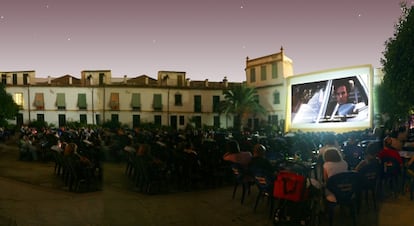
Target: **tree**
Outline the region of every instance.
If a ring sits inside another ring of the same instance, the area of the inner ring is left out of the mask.
[[[383,82],[379,88],[379,110],[383,113],[389,113],[392,121],[396,122],[397,120],[405,118],[414,107],[414,53],[414,6],[408,8],[406,3],[401,3],[402,13],[398,23],[395,26],[395,31],[392,37],[385,42],[386,49],[383,53],[384,57],[380,60],[383,66],[384,74]]]
[[[266,111],[259,103],[256,89],[249,87],[244,84],[238,86],[234,86],[229,89],[222,91],[225,99],[221,106],[224,108],[223,111],[226,115],[233,114],[234,116],[234,127],[236,130],[240,130],[243,120],[249,115],[258,113],[263,115]]]
[[[17,115],[19,111],[19,107],[14,101],[12,97],[9,93],[6,92],[4,84],[0,84],[0,126],[4,126],[8,124],[6,120],[10,119],[14,119],[16,115]]]

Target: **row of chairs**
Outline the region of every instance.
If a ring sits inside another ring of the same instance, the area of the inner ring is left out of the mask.
[[[73,155],[64,156],[62,152],[52,151],[53,158],[55,163],[54,168],[54,174],[61,177],[64,185],[68,187],[69,191],[78,192],[90,191],[98,189],[98,183],[99,179],[95,167],[82,165],[78,157]]]
[[[132,181],[134,185],[139,191],[144,193],[151,194],[158,193],[164,191],[168,191],[168,172],[165,168],[159,167],[154,167],[150,161],[143,156],[138,156],[133,152],[125,151],[126,155],[126,162],[125,173]]]
[[[326,182],[326,186],[330,191],[334,193],[337,199],[337,203],[330,203],[324,200],[323,190],[311,186],[309,169],[299,163],[292,162],[288,162],[290,165],[281,169],[276,175],[269,175],[260,170],[248,171],[237,164],[233,164],[232,168],[235,178],[235,182],[232,197],[234,199],[238,187],[242,187],[241,203],[243,204],[246,194],[250,194],[250,187],[255,184],[259,190],[254,205],[253,210],[255,211],[260,201],[267,197],[270,208],[270,214],[273,218],[275,225],[292,217],[287,215],[294,215],[293,217],[300,221],[304,221],[307,225],[318,225],[323,208],[320,203],[327,202],[326,206],[329,219],[329,225],[333,225],[335,207],[338,205],[349,207],[352,217],[353,225],[356,225],[356,216],[361,207],[361,202],[365,195],[366,207],[369,208],[369,197],[372,197],[373,206],[375,211],[377,208],[377,192],[380,182],[380,169],[378,164],[368,164],[358,172],[351,171],[334,175]],[[290,214],[288,210],[293,210]],[[302,167],[302,170],[296,166]]]

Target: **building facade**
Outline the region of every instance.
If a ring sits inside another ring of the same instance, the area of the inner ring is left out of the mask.
[[[229,82],[225,76],[222,81],[193,81],[189,79],[184,71],[159,71],[156,79],[145,75],[130,78],[126,75],[122,77],[113,77],[110,70],[82,70],[79,78],[69,75],[58,77],[36,77],[35,71],[16,71],[0,72],[3,84],[20,107],[19,113],[14,123],[17,125],[26,124],[34,120],[43,121],[56,126],[63,126],[70,122],[79,122],[83,124],[98,125],[108,121],[117,122],[130,127],[136,127],[144,123],[150,123],[160,126],[170,126],[176,129],[183,129],[189,124],[198,128],[205,126],[224,129],[233,127],[234,116],[221,113],[219,108],[220,102],[224,100],[223,91],[232,87],[245,84],[256,89],[258,102],[266,109],[266,114],[251,114],[247,116],[247,120],[241,123],[244,128],[256,129],[270,126],[284,129],[288,95],[287,81],[293,74],[293,61],[284,54],[283,47],[280,52],[252,59],[246,57],[245,74],[246,78],[245,82]],[[375,74],[382,74],[377,69],[374,73],[374,78],[380,77]],[[380,83],[377,78],[374,83]]]

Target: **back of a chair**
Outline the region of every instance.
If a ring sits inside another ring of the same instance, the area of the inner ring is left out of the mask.
[[[246,173],[246,169],[243,168],[240,164],[236,163],[232,163],[231,165],[231,169],[233,174],[234,175],[236,180],[238,181],[242,181],[243,180]]]
[[[381,177],[384,179],[393,177],[398,176],[400,175],[401,171],[400,163],[394,158],[390,158],[382,158],[381,161],[382,166],[381,171]]]
[[[363,180],[362,183],[362,188],[367,189],[372,189],[376,187],[380,172],[380,165],[378,162],[374,161],[373,161],[364,166],[358,171],[361,175]]]
[[[327,187],[335,196],[339,204],[351,204],[355,199],[358,192],[360,192],[361,186],[361,176],[358,172],[349,171],[348,172],[344,172],[336,174],[328,178],[327,183]]]
[[[268,173],[266,170],[258,168],[254,168],[251,172],[255,182],[259,189],[262,190],[270,191],[273,190],[274,176],[274,175]]]

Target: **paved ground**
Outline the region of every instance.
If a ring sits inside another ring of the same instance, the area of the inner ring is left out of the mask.
[[[142,194],[134,190],[132,184],[124,174],[124,164],[105,163],[104,167],[104,182],[102,191],[83,193],[71,193],[63,184],[60,178],[53,174],[53,162],[23,162],[17,160],[18,153],[14,142],[0,143],[0,225],[36,226],[75,225],[85,226],[152,225],[175,225],[179,226],[216,225],[242,226],[246,225],[273,225],[268,213],[268,208],[265,202],[260,204],[257,211],[253,212],[253,204],[255,200],[256,190],[252,190],[251,195],[247,196],[245,203],[240,204],[238,195],[237,200],[231,200],[232,187],[228,186],[212,189],[203,189],[187,192],[172,192],[167,194],[151,195]],[[381,203],[378,212],[364,208],[358,217],[358,225],[377,225],[381,226],[390,225],[412,225],[412,210],[414,203],[405,195],[395,199],[387,199]],[[336,226],[351,225],[349,214],[344,210],[338,209],[335,221]],[[327,225],[327,220],[324,216],[320,225],[323,226]]]

